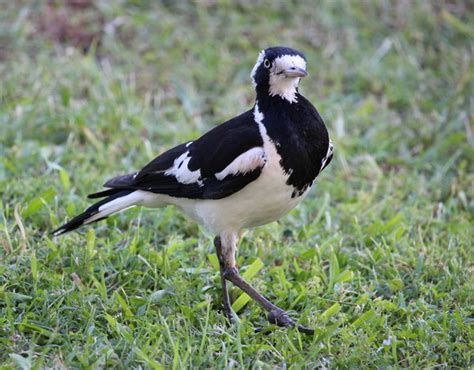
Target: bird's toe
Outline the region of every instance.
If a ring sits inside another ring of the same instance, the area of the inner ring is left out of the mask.
[[[275,310],[270,311],[268,315],[268,319],[270,323],[275,324],[281,327],[291,327],[295,326],[295,322],[289,317],[288,313],[283,310],[279,309],[275,309]]]
[[[269,312],[268,319],[271,324],[277,325],[281,327],[295,327],[296,325],[295,321],[291,319],[286,311],[280,309],[276,309]],[[312,335],[314,334],[314,330],[298,324],[297,328],[299,332]]]

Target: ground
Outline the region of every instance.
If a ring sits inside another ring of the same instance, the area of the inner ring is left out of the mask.
[[[473,360],[473,282],[472,278],[474,190],[472,113],[474,12],[471,3],[459,1],[237,1],[174,2],[69,0],[52,2],[7,1],[0,4],[0,361],[0,367],[149,368],[356,368],[419,367],[469,368]],[[157,154],[199,134],[251,107],[254,97],[249,75],[260,49],[275,45],[290,45],[307,53],[309,76],[302,83],[300,91],[315,104],[325,120],[335,146],[335,157],[303,204],[276,223],[248,231],[242,240],[237,264],[256,287],[303,324],[316,329],[314,337],[270,326],[263,311],[234,288],[232,292],[240,322],[229,327],[222,314],[218,269],[210,235],[172,208],[156,211],[134,209],[60,238],[52,238],[49,232],[90,204],[85,195],[99,190],[109,177],[138,169]]]

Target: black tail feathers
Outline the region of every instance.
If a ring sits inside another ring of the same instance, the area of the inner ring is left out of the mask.
[[[123,196],[130,194],[134,190],[125,190],[112,189],[89,195],[88,198],[97,198],[105,196],[109,196],[108,197],[94,204],[88,208],[81,214],[75,217],[71,220],[57,229],[52,232],[52,236],[58,236],[68,232],[76,229],[83,225],[94,216],[96,216],[99,212],[99,208],[103,205]],[[104,217],[97,218],[90,222],[96,222],[105,219],[109,215],[105,215]]]
[[[123,189],[109,189],[107,190],[91,194],[90,193],[87,197],[90,199],[102,198],[105,197],[117,194],[118,193],[123,192]]]

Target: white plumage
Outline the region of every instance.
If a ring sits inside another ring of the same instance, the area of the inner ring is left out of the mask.
[[[228,175],[244,174],[254,170],[254,169],[265,165],[266,159],[266,155],[264,149],[261,147],[257,147],[249,150],[245,152],[240,155],[233,161],[223,170],[214,174],[218,180],[224,180]]]
[[[202,186],[202,182],[200,181],[201,175],[201,171],[198,169],[192,172],[189,168],[189,163],[191,159],[189,152],[185,152],[177,158],[175,160],[173,166],[165,171],[165,175],[174,176],[178,182],[185,184],[197,183]]]

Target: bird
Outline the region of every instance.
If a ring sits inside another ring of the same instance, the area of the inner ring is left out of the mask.
[[[269,322],[280,327],[295,327],[301,332],[311,334],[314,330],[297,324],[286,311],[270,302],[241,277],[236,262],[236,254],[240,237],[242,231],[275,221],[286,214],[305,198],[317,177],[329,164],[333,157],[333,145],[324,122],[316,108],[299,91],[300,80],[307,76],[307,59],[303,53],[290,47],[278,46],[267,48],[261,51],[251,72],[251,77],[255,92],[255,102],[249,110],[213,128],[199,138],[179,145],[159,155],[140,170],[129,174],[116,176],[104,184],[105,190],[88,195],[89,199],[101,199],[83,212],[55,230],[52,235],[58,236],[78,228],[104,219],[113,214],[135,206],[158,208],[174,205],[192,220],[200,224],[215,235],[214,244],[218,258],[222,291],[223,311],[229,322],[235,321],[228,292],[229,281],[246,293],[267,311]]]

